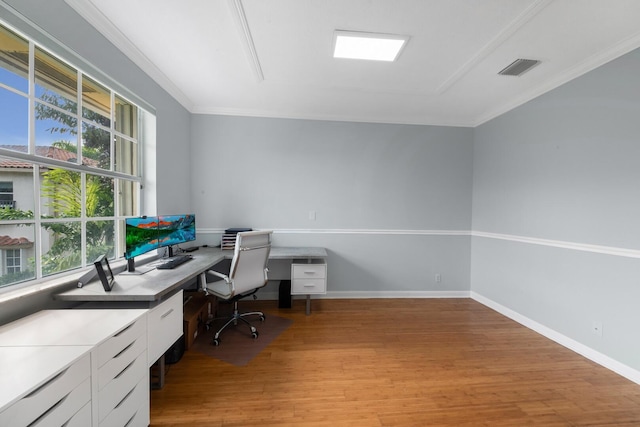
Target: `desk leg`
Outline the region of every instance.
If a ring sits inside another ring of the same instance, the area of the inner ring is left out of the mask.
[[[162,389],[164,385],[165,379],[165,355],[163,354],[158,361],[158,367],[159,371],[158,378],[158,382],[152,384],[152,389],[156,390],[158,389]]]
[[[281,280],[279,286],[279,293],[278,308],[292,308],[291,284],[291,280]]]
[[[306,299],[306,315],[310,315],[311,311],[311,299],[309,294],[307,294]]]

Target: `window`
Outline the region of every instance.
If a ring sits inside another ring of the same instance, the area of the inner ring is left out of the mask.
[[[110,259],[124,253],[124,217],[140,215],[141,151],[146,117],[152,122],[152,116],[103,83],[63,60],[7,26],[0,24],[0,245],[3,267],[0,273],[0,287],[43,277],[90,265],[98,256],[106,254]]]
[[[0,208],[7,208],[11,209],[15,208],[15,204],[13,198],[13,182],[0,182]]]
[[[21,251],[18,249],[9,249],[5,251],[5,273],[10,274],[20,273],[21,269]]]

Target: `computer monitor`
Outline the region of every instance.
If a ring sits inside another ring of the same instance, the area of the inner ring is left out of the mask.
[[[159,245],[158,234],[158,216],[148,217],[144,216],[142,217],[125,219],[125,252],[124,256],[128,261],[128,271],[133,272],[135,269],[134,258],[145,253],[158,249]]]
[[[195,214],[181,214],[179,215],[162,215],[158,217],[158,237],[159,247],[169,247],[170,255],[172,257],[172,246],[175,245],[196,240],[196,229]]]

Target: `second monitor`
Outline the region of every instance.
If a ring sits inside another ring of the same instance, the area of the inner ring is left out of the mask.
[[[149,217],[127,218],[125,235],[126,245],[125,257],[128,261],[128,265],[127,269],[130,273],[135,271],[135,257],[156,249],[163,247],[169,247],[169,256],[172,256],[172,246],[194,240],[196,239],[196,231],[195,214],[181,214],[179,215],[165,215]]]
[[[193,214],[187,214],[185,215],[164,215],[158,217],[158,239],[159,247],[169,247],[169,257],[173,256],[172,246],[175,245],[196,240],[195,215]]]

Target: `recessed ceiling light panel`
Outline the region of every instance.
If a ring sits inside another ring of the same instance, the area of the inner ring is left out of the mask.
[[[336,30],[334,37],[334,58],[340,58],[369,60],[386,61],[390,62],[395,61],[406,44],[408,37],[397,35]]]

